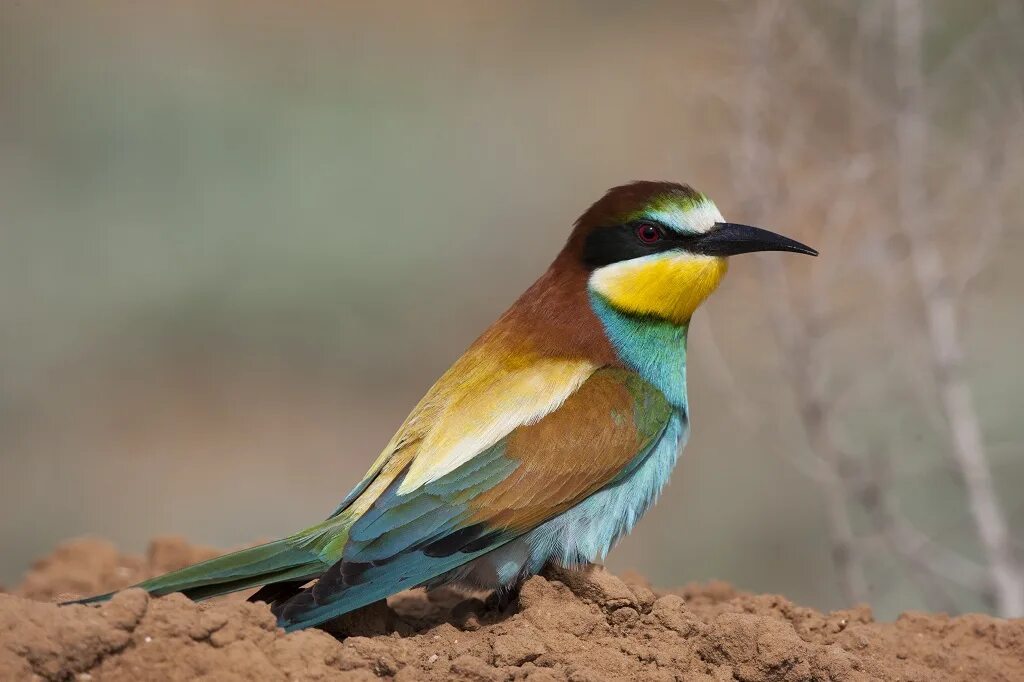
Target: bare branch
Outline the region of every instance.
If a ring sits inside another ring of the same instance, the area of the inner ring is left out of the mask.
[[[847,493],[842,481],[841,453],[833,447],[820,392],[816,389],[814,371],[809,369],[809,356],[804,325],[793,309],[793,298],[784,271],[776,258],[766,257],[760,260],[766,278],[778,292],[773,298],[772,326],[790,371],[796,378],[793,384],[797,395],[798,410],[810,451],[815,455],[813,471],[823,491],[832,542],[833,558],[840,576],[844,596],[849,603],[863,602],[867,597],[867,586],[858,544],[855,537],[847,505]],[[768,77],[769,42],[778,17],[784,8],[780,2],[762,2],[757,5],[750,44],[750,64],[748,81],[745,85],[741,121],[741,155],[735,177],[747,213],[755,215],[763,213],[772,190],[765,179],[774,176],[766,160],[772,158],[763,141],[763,119]],[[792,141],[798,128],[792,117],[783,137]],[[792,145],[782,144],[779,148],[792,150]]]
[[[937,89],[926,89],[920,54],[923,4],[918,0],[833,6],[856,21],[852,35],[827,35],[806,6],[777,0],[750,5],[749,64],[735,90],[741,91],[734,179],[744,214],[794,224],[814,222],[824,258],[812,263],[810,284],[798,284],[778,258],[760,257],[763,280],[771,290],[769,322],[780,350],[782,374],[792,393],[806,447],[787,457],[822,489],[836,566],[847,601],[861,601],[868,593],[864,573],[873,545],[884,544],[933,604],[955,607],[947,587],[959,586],[989,601],[1003,615],[1024,609],[1024,577],[992,484],[990,464],[970,386],[966,380],[955,305],[963,286],[983,267],[1006,225],[1002,197],[1012,196],[1020,136],[991,137],[991,127],[1008,103],[1024,112],[1024,88],[1006,87],[979,61],[1008,20],[986,17],[954,46],[934,75],[943,83],[969,77],[979,90],[974,134],[944,132],[930,121],[929,108],[947,101]],[[946,465],[963,480],[968,513],[983,550],[981,563],[950,549],[913,523],[896,502],[897,481],[867,464],[862,429],[844,433],[846,415],[858,411],[884,375],[887,402],[909,405],[949,439],[952,457],[908,464],[887,448],[880,448],[891,463],[901,459],[901,474],[919,476]],[[968,212],[986,224],[975,225],[969,257],[957,269],[947,265],[939,248],[942,230]],[[886,354],[875,359],[874,372],[849,371],[829,353],[854,339]],[[878,78],[880,42],[891,37],[897,49],[897,96],[886,90],[887,78]],[[818,91],[826,98],[843,97],[842,105],[821,98],[822,106],[801,106],[799,98]],[[945,162],[942,176],[926,177],[929,153]],[[857,505],[874,530],[857,530],[850,512]],[[874,326],[868,336],[844,323],[857,318]],[[822,144],[835,146],[827,169],[822,169]],[[1020,19],[1024,12],[1002,4],[998,13]],[[799,201],[781,201],[789,187],[799,188]],[[851,39],[846,63],[835,40]],[[980,194],[993,200],[976,207]]]
[[[923,8],[920,0],[900,0],[897,4],[896,30],[897,74],[902,100],[897,120],[898,175],[900,224],[907,236],[913,274],[924,304],[932,362],[952,440],[953,454],[965,486],[969,510],[987,558],[997,611],[1005,617],[1024,616],[1024,575],[1013,554],[1007,524],[995,493],[973,395],[964,377],[963,358],[950,279],[930,226],[931,221],[919,219],[926,204],[924,173],[926,133],[923,105],[924,86],[921,62],[921,48],[923,29]]]
[[[992,601],[991,581],[985,567],[937,543],[911,523],[898,507],[892,492],[895,488],[890,463],[893,459],[891,453],[879,447],[869,459],[869,470],[862,480],[864,484],[859,493],[859,498],[877,532],[889,549],[906,559],[918,577],[925,575],[938,577],[982,595],[985,599]]]

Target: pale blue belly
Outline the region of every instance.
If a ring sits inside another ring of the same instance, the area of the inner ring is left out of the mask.
[[[574,566],[603,559],[619,538],[629,532],[653,503],[668,480],[688,435],[688,420],[681,410],[674,413],[660,438],[637,469],[621,481],[596,493],[571,509],[541,525],[525,535],[478,559],[449,577],[482,588],[493,588],[511,584],[538,572],[550,561],[565,566]]]

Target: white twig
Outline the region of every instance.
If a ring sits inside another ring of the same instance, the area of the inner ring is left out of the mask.
[[[900,0],[896,6],[897,77],[902,100],[897,117],[898,181],[899,222],[907,237],[912,271],[924,305],[932,363],[952,441],[952,451],[965,487],[968,505],[976,531],[986,556],[997,611],[1002,617],[1024,616],[1024,574],[1014,557],[1007,524],[994,489],[973,394],[964,376],[963,355],[949,275],[928,220],[920,220],[926,205],[924,170],[926,147],[926,121],[923,109],[924,85],[921,57],[923,10],[921,0]]]
[[[847,506],[847,491],[842,480],[841,453],[836,449],[828,431],[827,414],[817,382],[804,323],[793,309],[793,296],[778,260],[770,257],[761,258],[766,280],[774,285],[772,326],[797,393],[798,411],[810,449],[816,460],[813,469],[823,491],[834,561],[839,574],[844,597],[848,603],[863,602],[868,594],[861,557]],[[764,213],[771,190],[767,183],[775,172],[765,160],[772,158],[762,138],[763,114],[766,104],[768,46],[783,4],[776,2],[760,2],[754,14],[754,25],[750,42],[749,78],[744,88],[741,119],[741,153],[735,178],[747,213],[756,215]],[[794,140],[797,127],[792,117],[784,137]]]

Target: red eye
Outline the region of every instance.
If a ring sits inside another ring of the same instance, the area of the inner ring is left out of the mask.
[[[661,240],[664,236],[661,229],[656,225],[649,223],[640,223],[635,229],[635,234],[640,241],[645,244],[653,244]]]

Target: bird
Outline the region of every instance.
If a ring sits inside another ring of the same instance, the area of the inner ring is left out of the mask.
[[[266,602],[286,632],[316,626],[409,588],[451,585],[491,591],[507,606],[526,579],[552,564],[572,569],[603,560],[614,544],[632,528],[660,495],[688,438],[690,419],[686,385],[687,335],[693,314],[724,279],[731,256],[762,251],[779,251],[818,256],[817,250],[761,228],[726,221],[713,201],[687,184],[638,180],[609,190],[580,216],[550,267],[456,360],[419,401],[363,477],[325,520],[281,539],[205,561],[137,584],[155,597],[179,591],[194,600],[259,587],[249,600]],[[109,593],[73,603],[99,603],[113,596]]]

